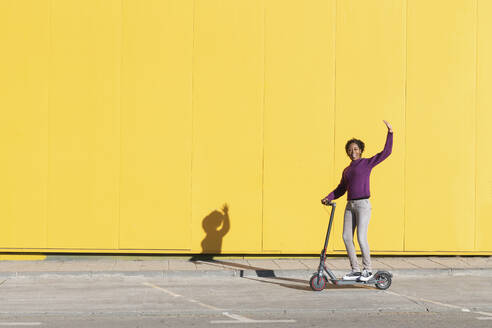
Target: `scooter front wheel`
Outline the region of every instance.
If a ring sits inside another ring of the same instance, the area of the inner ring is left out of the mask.
[[[385,272],[384,272],[380,274],[379,274],[375,277],[376,281],[375,285],[376,285],[377,288],[381,290],[385,290],[389,288],[392,282],[391,275]]]
[[[318,274],[315,274],[311,277],[310,282],[310,286],[313,291],[319,291],[323,290],[326,286],[327,282],[327,278],[323,275],[322,276],[318,276]]]

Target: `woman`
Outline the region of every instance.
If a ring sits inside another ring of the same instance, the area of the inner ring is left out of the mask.
[[[344,276],[343,279],[348,280],[355,280],[366,281],[370,280],[373,276],[371,265],[370,251],[367,239],[368,226],[371,214],[371,205],[369,201],[370,193],[369,183],[371,170],[389,156],[392,152],[393,136],[393,131],[391,125],[387,121],[383,120],[386,125],[388,130],[386,142],[383,151],[370,158],[361,158],[364,148],[364,143],[360,140],[356,139],[352,139],[347,142],[345,147],[347,155],[350,157],[351,161],[350,165],[344,169],[340,183],[334,191],[322,199],[322,203],[326,204],[348,192],[347,199],[347,203],[344,215],[343,238],[349,258],[352,271]],[[361,272],[357,259],[353,237],[356,227],[358,241],[361,249],[363,269]]]

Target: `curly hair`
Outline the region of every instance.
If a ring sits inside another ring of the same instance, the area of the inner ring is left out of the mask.
[[[347,153],[350,145],[350,144],[355,143],[359,148],[361,152],[361,154],[363,153],[365,145],[364,142],[358,139],[353,138],[349,140],[348,140],[345,146],[345,149]]]

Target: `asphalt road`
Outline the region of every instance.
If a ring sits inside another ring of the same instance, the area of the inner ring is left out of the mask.
[[[66,276],[52,276],[48,277],[11,278],[0,283],[0,326],[23,327],[128,327],[352,327],[492,327],[492,279],[485,277],[464,276],[460,277],[431,277],[395,279],[392,286],[386,291],[368,287],[332,287],[320,292],[314,292],[309,289],[307,279],[279,278],[182,278],[167,280],[160,278],[113,276],[90,278],[81,278]]]

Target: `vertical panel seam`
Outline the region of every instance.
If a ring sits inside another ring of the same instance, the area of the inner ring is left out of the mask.
[[[474,95],[475,107],[474,134],[475,152],[474,156],[475,164],[474,184],[475,190],[475,202],[474,221],[475,225],[474,240],[474,250],[477,251],[478,249],[478,231],[479,227],[478,206],[478,119],[479,111],[478,96],[479,90],[478,86],[479,82],[479,41],[479,15],[478,6],[479,0],[474,0],[475,6],[475,91]]]
[[[122,125],[123,101],[122,97],[123,93],[122,91],[123,79],[123,56],[124,48],[123,50],[124,34],[124,0],[120,0],[120,15],[121,19],[120,24],[120,63],[119,67],[120,73],[120,81],[119,96],[120,100],[119,107],[119,148],[119,165],[117,195],[117,220],[118,224],[117,229],[117,249],[120,249],[121,241],[121,195],[122,187],[121,189],[122,181]]]
[[[194,77],[195,61],[195,36],[196,4],[196,0],[192,0],[192,38],[191,61],[191,124],[191,133],[190,156],[190,182],[189,180],[190,192],[189,196],[190,202],[190,211],[189,222],[190,226],[189,243],[190,250],[193,250],[193,169],[194,147],[194,117],[195,112],[194,107],[195,103],[194,98],[194,85],[195,81]]]
[[[406,227],[407,215],[406,188],[407,166],[407,103],[407,88],[408,84],[407,71],[408,67],[407,63],[408,47],[407,22],[408,22],[408,0],[404,0],[404,4],[403,8],[404,12],[402,18],[404,19],[403,26],[404,48],[403,52],[404,60],[403,58],[404,69],[403,67],[404,75],[404,84],[403,105],[404,117],[403,121],[404,145],[403,175],[403,199],[404,203],[403,210],[403,231],[402,250],[406,252]]]
[[[52,66],[53,44],[52,26],[52,22],[53,0],[50,0],[49,2],[48,35],[49,40],[48,59],[48,83],[47,106],[47,155],[46,159],[47,163],[47,167],[45,193],[45,221],[45,238],[44,247],[48,248],[49,226],[49,193],[50,171],[50,140],[51,136],[50,129],[50,114],[51,98],[52,76]]]
[[[334,83],[333,87],[334,95],[334,109],[333,114],[334,112],[333,121],[334,125],[333,132],[333,157],[335,156],[336,152],[335,153],[336,123],[337,95],[336,90],[337,90],[336,86],[337,82],[337,69],[336,71],[337,65],[337,32],[338,9],[337,0],[335,0],[334,3],[335,8],[334,9],[334,33],[333,31],[334,36],[333,57],[334,58],[333,63],[333,78]],[[333,170],[333,174],[335,174],[335,170]]]
[[[264,191],[265,169],[265,115],[266,93],[266,0],[262,0],[263,8],[263,87],[262,112],[261,119],[262,117],[261,128],[261,179],[261,242],[261,252],[264,253],[264,197],[265,189]]]
[[[333,164],[336,154],[335,150],[336,142],[336,123],[337,101],[337,87],[336,89],[337,83],[337,40],[338,32],[337,28],[338,18],[338,7],[337,0],[335,0],[334,3],[335,8],[334,9],[334,32],[333,59],[334,57],[333,64],[333,84],[334,100],[333,120]],[[335,165],[333,165],[333,178],[335,175]]]
[[[334,13],[333,24],[333,130],[332,161],[332,173],[333,181],[337,181],[335,179],[336,174],[335,169],[336,169],[335,164],[335,159],[336,153],[335,149],[336,145],[336,123],[337,101],[337,87],[336,89],[337,81],[337,35],[338,28],[337,30],[338,20],[338,5],[337,0],[334,0],[332,9]],[[333,251],[335,247],[333,242],[331,243],[332,247],[331,250]]]

